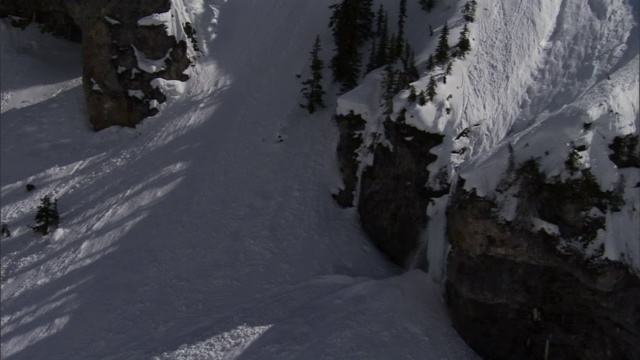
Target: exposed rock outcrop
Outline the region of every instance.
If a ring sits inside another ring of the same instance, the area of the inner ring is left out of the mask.
[[[528,162],[518,171],[516,181],[505,186],[519,186],[517,216],[511,222],[500,219],[496,201],[479,197],[459,187],[454,194],[448,212],[448,233],[452,248],[448,258],[447,298],[455,327],[464,339],[482,356],[488,359],[633,359],[640,351],[640,281],[625,264],[600,258],[602,250],[594,239],[598,229],[604,227],[604,220],[594,213],[614,211],[619,200],[614,193],[601,191],[587,174],[569,184],[545,180],[540,175],[534,162]],[[551,225],[555,231],[534,226],[533,218]]]
[[[342,206],[352,206],[355,192],[358,199],[357,207],[363,229],[373,241],[392,261],[401,266],[405,266],[419,247],[419,238],[427,223],[426,210],[430,200],[436,196],[426,185],[430,174],[426,167],[437,158],[428,151],[442,142],[442,135],[424,132],[404,123],[402,115],[396,122],[390,120],[384,121],[385,137],[384,142],[377,142],[368,149],[375,160],[369,165],[358,163],[356,150],[366,151],[361,148],[363,142],[361,132],[365,122],[357,115],[338,116],[338,122],[341,132],[341,136],[338,151],[345,187],[335,198]],[[357,172],[361,166],[361,174]]]
[[[84,1],[80,0],[24,1],[5,1],[0,8],[0,16],[14,16],[13,24],[24,26],[33,20],[40,24],[42,30],[73,40],[82,42],[83,70],[83,86],[89,114],[89,119],[95,131],[114,125],[133,127],[145,118],[157,113],[157,104],[164,102],[166,98],[162,91],[152,84],[152,80],[158,79],[186,81],[189,77],[182,72],[192,63],[187,54],[188,44],[184,41],[178,41],[167,33],[163,24],[138,25],[139,20],[150,15],[169,12],[172,5],[170,0],[144,0],[133,2],[113,0]]]

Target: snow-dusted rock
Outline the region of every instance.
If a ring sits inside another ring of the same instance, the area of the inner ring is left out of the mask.
[[[83,79],[85,96],[88,106],[89,119],[95,131],[114,125],[133,127],[145,118],[156,114],[158,110],[151,102],[162,103],[167,99],[162,91],[150,83],[155,79],[187,81],[188,76],[183,73],[191,62],[186,36],[178,36],[173,19],[183,28],[187,28],[188,20],[176,12],[171,0],[156,1],[148,0],[134,2],[120,1],[99,1],[59,0],[54,7],[50,1],[10,1],[0,7],[0,15],[19,15],[40,23],[42,30],[70,39],[81,40],[83,49]],[[145,22],[140,20],[156,16],[159,20],[154,23]],[[137,96],[128,96],[135,90]],[[162,18],[170,23],[164,24]]]

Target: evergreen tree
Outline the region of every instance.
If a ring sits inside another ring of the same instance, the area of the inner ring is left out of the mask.
[[[408,96],[407,99],[410,103],[414,103],[417,101],[418,97],[417,91],[414,85],[410,85],[409,87],[409,91],[410,91]]]
[[[438,44],[436,49],[435,60],[437,64],[442,66],[448,62],[449,58],[449,51],[448,36],[449,34],[448,25],[446,21],[441,31],[441,32]]]
[[[383,5],[381,4],[377,12],[376,19],[376,24],[375,37],[379,39],[382,37],[383,31],[386,31],[386,25],[387,27],[386,20],[387,22],[386,16],[386,12],[384,9]]]
[[[373,10],[373,0],[357,0],[358,5],[357,8],[357,18],[358,30],[363,41],[370,39],[374,34],[373,29],[375,17],[375,14]]]
[[[456,46],[457,50],[456,55],[461,58],[465,58],[466,54],[471,50],[471,46],[470,41],[468,37],[468,33],[469,31],[467,25],[465,24],[462,31],[461,32],[459,38],[459,40]]]
[[[398,69],[397,68],[394,72],[394,78],[395,80],[393,90],[394,94],[399,92],[408,86],[409,84],[407,77],[405,72]]]
[[[324,62],[320,59],[319,54],[321,47],[320,38],[317,36],[312,48],[311,55],[311,63],[310,67],[311,71],[311,77],[302,83],[303,87],[302,92],[304,97],[307,101],[306,104],[301,104],[301,107],[306,109],[311,113],[315,112],[318,107],[325,107],[323,99],[325,92],[322,86],[322,81],[323,77],[322,72],[324,68]]]
[[[426,94],[424,90],[421,90],[419,94],[418,95],[418,103],[421,107],[422,106],[426,105],[427,101],[427,98]]]
[[[436,90],[437,84],[435,79],[432,75],[428,84],[426,92],[426,96],[428,97],[429,101],[433,101],[434,98],[437,94]]]
[[[421,5],[422,9],[428,12],[431,12],[435,6],[436,4],[436,0],[419,0],[419,4]]]
[[[403,51],[403,47],[405,43],[405,26],[407,14],[407,0],[400,0],[400,4],[398,22],[398,35],[396,40],[395,49],[395,53],[396,57],[401,56]]]
[[[341,84],[341,91],[346,91],[356,86],[360,76],[361,55],[358,48],[365,43],[373,34],[373,26],[374,14],[372,10],[372,0],[344,0],[340,3],[329,6],[332,10],[329,26],[331,28],[336,48],[334,57],[332,58],[330,66],[333,72],[333,80]]]
[[[396,83],[395,74],[396,74],[392,64],[388,62],[385,68],[385,73],[383,83],[384,88],[383,91],[382,105],[384,110],[384,115],[390,115],[393,111],[393,99],[396,93],[395,88],[395,81]]]
[[[377,52],[377,48],[375,39],[374,38],[371,45],[369,57],[367,65],[366,70],[367,73],[372,71],[376,69],[376,64],[377,66],[376,60]]]
[[[431,71],[434,69],[435,65],[435,61],[433,55],[430,55],[428,59],[427,58],[426,67],[427,71]]]
[[[476,0],[471,0],[466,2],[461,11],[462,11],[463,17],[467,22],[474,22],[475,20],[475,16],[477,3]]]
[[[392,34],[388,44],[387,53],[388,55],[387,62],[394,62],[398,58],[397,53],[396,46],[397,40],[396,33]]]
[[[447,75],[451,75],[452,73],[452,62],[449,62],[446,68],[445,73]]]
[[[386,12],[385,12],[381,23],[380,34],[378,42],[378,46],[376,58],[376,68],[383,66],[389,62],[388,49],[389,40],[388,37],[388,17]]]
[[[32,227],[33,231],[46,236],[51,228],[57,228],[59,223],[59,217],[57,207],[57,199],[52,203],[49,196],[45,196],[40,199],[41,203],[38,208],[35,218],[36,226]]]
[[[413,50],[407,42],[405,45],[405,54],[403,60],[404,71],[406,75],[408,82],[413,82],[419,79],[419,72],[417,68],[415,59],[415,55]]]

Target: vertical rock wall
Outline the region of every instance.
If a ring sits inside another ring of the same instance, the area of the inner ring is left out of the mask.
[[[335,198],[343,206],[352,206],[355,196],[358,200],[357,207],[362,227],[377,247],[395,263],[403,267],[407,265],[419,247],[419,238],[428,221],[426,211],[429,202],[434,196],[426,185],[429,178],[428,165],[436,160],[436,156],[430,153],[430,149],[440,144],[443,136],[424,132],[404,123],[402,117],[396,122],[389,120],[385,121],[385,142],[374,145],[369,149],[363,149],[363,141],[361,132],[364,126],[364,121],[356,115],[338,116],[341,135],[338,151],[345,187]],[[365,165],[358,162],[358,153],[369,152],[374,159],[372,164]],[[357,172],[361,166],[361,174]]]
[[[587,216],[587,210],[617,206],[614,194],[593,189],[587,177],[570,184],[548,183],[543,177],[533,176],[523,180],[520,172],[518,215],[513,221],[499,220],[497,203],[489,199],[480,198],[460,188],[455,191],[448,210],[448,235],[452,248],[448,258],[446,292],[454,327],[474,350],[487,359],[634,359],[640,352],[640,280],[623,263],[599,258],[597,248],[592,253],[580,251],[581,246],[590,247],[598,227],[604,225],[599,219]],[[559,230],[555,234],[533,227],[530,222],[532,213],[542,221],[554,221]],[[562,246],[568,239],[571,246]],[[530,183],[537,178],[538,184]]]

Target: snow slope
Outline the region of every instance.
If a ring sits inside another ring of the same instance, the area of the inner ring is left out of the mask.
[[[159,115],[135,129],[109,129],[93,134],[85,120],[80,80],[79,47],[37,33],[33,26],[23,33],[2,22],[1,77],[2,110],[0,175],[2,215],[13,235],[2,239],[2,357],[8,359],[467,359],[477,358],[452,329],[437,288],[423,272],[399,273],[366,241],[352,211],[339,209],[328,194],[340,179],[333,158],[338,133],[331,121],[331,109],[309,116],[298,107],[300,84],[295,74],[305,75],[311,43],[318,33],[324,44],[331,43],[327,26],[329,1],[183,0],[174,3],[174,18],[191,20],[196,28],[201,53],[188,83],[157,81],[170,96]],[[48,194],[58,197],[62,227],[42,239],[29,230],[40,197]],[[24,190],[27,182],[37,186],[31,193]],[[325,59],[331,48],[325,45]]]
[[[620,212],[606,214],[607,230],[600,233],[596,245],[604,245],[606,258],[623,261],[640,275],[640,192],[636,186],[640,180],[638,168],[618,169],[608,156],[615,137],[638,133],[640,114],[639,70],[640,66],[640,5],[637,0],[533,1],[478,1],[476,21],[469,24],[472,50],[466,58],[454,61],[452,75],[442,84],[443,69],[425,70],[426,58],[435,52],[439,31],[447,20],[450,29],[449,44],[454,47],[464,24],[460,10],[466,1],[460,0],[426,14],[410,9],[407,24],[410,44],[414,46],[423,78],[412,84],[419,90],[425,90],[431,75],[438,81],[437,96],[424,106],[407,103],[408,91],[403,91],[395,97],[393,119],[404,109],[409,123],[426,131],[445,134],[443,145],[430,150],[439,157],[429,168],[431,175],[430,186],[437,187],[435,178],[443,168],[453,180],[458,173],[465,181],[465,189],[493,198],[496,187],[504,177],[509,163],[509,145],[513,148],[516,165],[537,157],[543,171],[550,177],[559,176],[564,180],[571,176],[564,164],[573,148],[587,147],[580,154],[579,169],[590,169],[603,191],[611,191],[618,186],[623,186],[626,204]],[[338,113],[360,113],[367,121],[365,132],[369,135],[362,150],[366,152],[369,144],[379,138],[383,118],[380,106],[380,84],[383,77],[381,69],[371,72],[358,87],[338,99]],[[445,223],[443,215],[448,201],[446,195],[431,204],[428,211],[435,220],[425,229],[425,241],[428,241],[430,272],[436,280],[442,278],[444,265],[442,253],[446,253]],[[429,25],[435,31],[434,37],[427,37]]]

